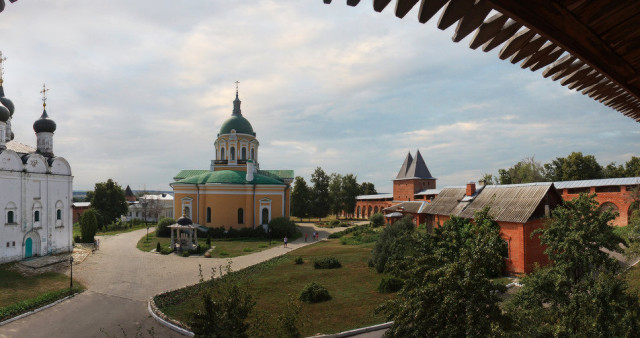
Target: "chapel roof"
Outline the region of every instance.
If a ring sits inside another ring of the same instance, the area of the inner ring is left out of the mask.
[[[419,149],[414,160],[409,152],[395,180],[404,179],[411,179],[415,178],[430,179],[435,179],[430,173],[426,164],[420,153]]]
[[[234,107],[231,117],[226,120],[222,125],[220,130],[219,135],[226,134],[230,134],[234,129],[237,134],[247,134],[255,136],[256,135],[254,131],[250,122],[244,117],[242,115],[240,107],[241,103],[238,96],[238,92],[236,89],[236,97],[233,103]]]
[[[206,173],[194,176],[188,177],[177,182],[174,183],[179,184],[205,184],[209,183],[228,184],[251,184],[274,185],[284,185],[284,182],[275,178],[259,174],[254,174],[254,181],[246,181],[246,172],[242,171],[226,170],[221,170],[219,171],[210,171]]]

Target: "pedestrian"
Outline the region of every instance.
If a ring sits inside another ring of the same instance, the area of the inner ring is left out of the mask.
[[[320,240],[319,239],[319,232],[316,232],[316,241]]]
[[[305,242],[307,242],[308,235],[309,234],[305,232]]]
[[[286,235],[284,238],[284,247],[287,248],[288,239]]]
[[[312,239],[315,241],[316,237],[316,233],[314,230]]]

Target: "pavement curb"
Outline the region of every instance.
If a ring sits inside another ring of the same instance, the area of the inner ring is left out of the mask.
[[[183,328],[176,324],[162,318],[167,316],[159,310],[158,310],[152,297],[148,302],[148,311],[155,320],[161,324],[183,335],[190,337],[194,337],[194,333],[188,330]]]
[[[387,322],[385,323],[379,324],[371,326],[342,332],[334,334],[320,335],[313,336],[309,338],[336,338],[349,337],[369,332],[382,330],[387,329],[392,326],[393,322]]]
[[[70,295],[51,303],[31,311],[22,314],[4,321],[0,322],[0,326],[2,326],[8,324],[12,322],[29,316],[36,313],[54,306],[64,301],[73,297],[79,293],[75,293],[71,295]]]

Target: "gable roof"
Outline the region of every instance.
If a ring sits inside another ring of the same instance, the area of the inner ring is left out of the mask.
[[[588,180],[582,180],[566,181],[554,182],[554,184],[557,189],[572,188],[580,188],[596,186],[604,186],[627,185],[636,185],[640,184],[640,177],[627,177],[623,178],[596,179]]]
[[[13,140],[6,143],[6,145],[7,149],[11,150],[17,153],[21,153],[25,154],[32,153],[36,152],[36,149],[32,147]]]
[[[421,155],[419,149],[414,160],[409,152],[395,180],[402,179],[411,179],[416,178],[429,179],[433,179],[424,160]]]
[[[407,201],[400,203],[390,207],[383,209],[387,212],[393,212],[398,211],[403,212],[401,211],[412,213],[420,213],[424,206],[427,204],[426,201]]]
[[[480,188],[472,198],[465,198],[465,188],[444,188],[440,194],[428,205],[424,209],[422,213],[444,215],[452,215],[465,218],[473,218],[475,213],[488,205],[491,209],[491,216],[497,221],[524,223],[528,221],[547,194],[551,192],[558,194],[551,182],[503,185],[488,185]]]
[[[413,158],[409,152],[406,157],[401,168],[396,177],[396,179],[398,179],[405,178],[409,168],[411,165],[413,161]]]

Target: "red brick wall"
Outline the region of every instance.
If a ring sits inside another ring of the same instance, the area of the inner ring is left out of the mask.
[[[629,208],[631,207],[632,201],[631,197],[625,186],[621,186],[620,192],[601,192],[596,194],[596,201],[601,205],[607,202],[612,203],[618,208],[619,215],[612,223],[612,225],[619,226],[626,226],[629,222],[628,215],[629,217]],[[577,198],[580,194],[569,194],[567,189],[557,190],[560,192],[564,200],[571,200]],[[595,187],[590,187],[590,194],[596,193]]]
[[[89,207],[73,207],[72,209],[73,223],[75,223],[79,222],[80,217],[85,211],[89,209]]]
[[[382,209],[390,207],[394,204],[392,201],[368,200],[358,200],[356,203],[356,207],[354,211],[354,218],[367,219],[375,213],[375,208],[378,207],[378,212],[382,212]],[[358,208],[360,208],[360,214],[358,214]]]
[[[418,192],[427,189],[436,189],[436,179],[405,179],[403,180],[395,180],[393,186],[393,201],[410,201],[415,199],[414,195]]]

